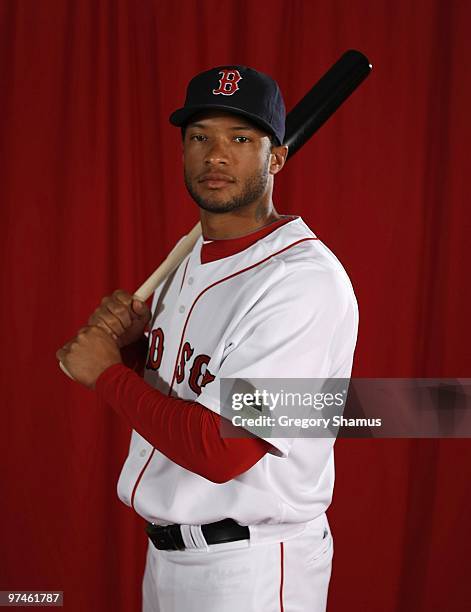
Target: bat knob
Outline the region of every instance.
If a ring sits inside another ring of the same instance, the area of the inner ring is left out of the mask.
[[[59,362],[60,369],[72,380],[74,380],[73,376],[69,373],[67,369],[63,364],[62,362]]]

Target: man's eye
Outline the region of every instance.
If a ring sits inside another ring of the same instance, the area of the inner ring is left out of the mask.
[[[250,139],[244,136],[236,136],[235,139],[238,143],[239,142],[243,143],[250,142]]]
[[[190,135],[190,140],[193,140],[199,142],[203,142],[206,138],[206,136],[199,134],[195,134],[191,136]]]

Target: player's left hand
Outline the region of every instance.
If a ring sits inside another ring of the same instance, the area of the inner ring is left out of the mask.
[[[94,389],[96,380],[102,372],[110,366],[122,362],[120,351],[114,339],[101,328],[93,325],[94,326],[86,326],[80,329],[76,337],[71,340],[56,352],[56,358],[63,364],[74,379],[89,388]]]

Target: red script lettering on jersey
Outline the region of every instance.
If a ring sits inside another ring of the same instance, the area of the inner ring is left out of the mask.
[[[211,373],[207,367],[211,357],[205,354],[198,354],[193,360],[190,370],[188,383],[193,392],[199,396],[203,387],[210,382],[214,380],[215,376]],[[148,356],[145,368],[154,371],[158,370],[161,364],[164,352],[164,333],[161,327],[152,331],[150,339]],[[194,349],[187,340],[183,345],[177,365],[175,376],[176,381],[179,385],[184,381],[186,374],[187,366],[194,354]]]

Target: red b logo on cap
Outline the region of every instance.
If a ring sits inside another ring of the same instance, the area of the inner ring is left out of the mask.
[[[222,94],[223,95],[233,95],[239,88],[238,83],[242,78],[238,70],[230,69],[220,71],[221,78],[219,80],[219,88],[211,90],[213,94],[216,95]]]

